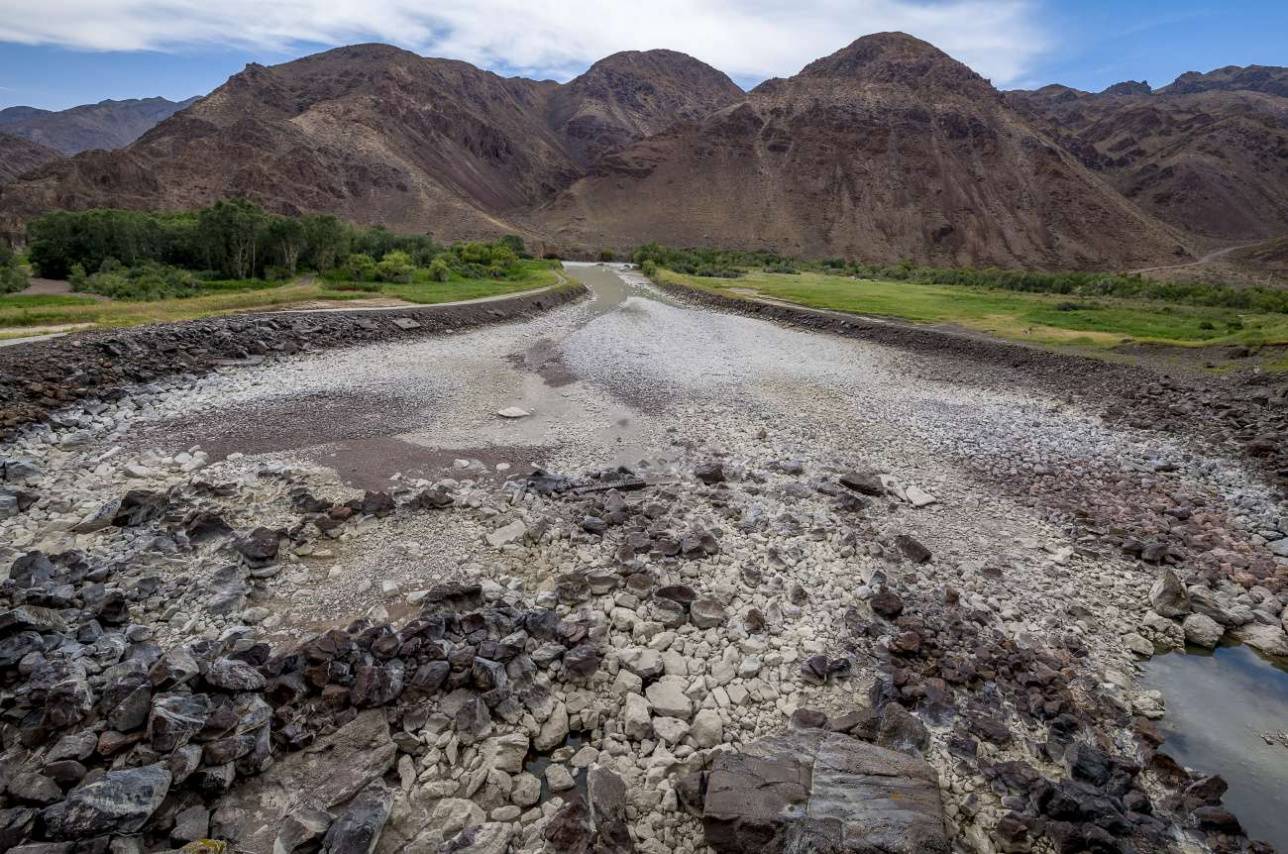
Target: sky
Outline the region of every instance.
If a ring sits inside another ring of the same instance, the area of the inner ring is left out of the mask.
[[[567,80],[601,57],[619,50],[664,47],[686,52],[723,70],[746,89],[772,76],[787,76],[867,33],[898,29],[926,39],[1004,88],[1030,88],[1056,82],[1095,92],[1128,78],[1162,86],[1186,70],[1204,71],[1230,64],[1288,65],[1288,0],[650,0],[598,0],[198,0],[0,0],[0,107],[22,104],[55,110],[100,100],[160,96],[175,100],[209,92],[250,62],[274,64],[338,45],[372,41],[390,42],[425,55],[462,59],[503,74]]]

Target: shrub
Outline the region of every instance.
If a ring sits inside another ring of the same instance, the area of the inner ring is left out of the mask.
[[[407,283],[411,282],[415,268],[408,253],[396,249],[386,254],[376,266],[376,276],[381,281],[391,283]]]
[[[610,249],[606,249],[599,251],[598,260],[602,262],[611,262],[616,260],[616,255],[614,251]]]
[[[8,246],[0,244],[0,294],[16,293],[25,289],[29,283],[27,273],[16,256]]]
[[[72,270],[77,279],[73,282],[73,290],[95,293],[115,299],[133,301],[141,301],[194,296],[201,292],[201,285],[198,279],[190,272],[154,263],[146,263],[133,268],[124,268],[119,263],[109,264],[105,262],[102,266],[106,268],[86,277],[83,270]]]
[[[451,276],[451,268],[443,257],[436,257],[430,264],[428,268],[428,278],[434,282],[447,282]]]
[[[372,281],[376,275],[376,263],[370,256],[364,253],[356,253],[349,256],[344,265],[344,271],[350,280],[356,282]]]

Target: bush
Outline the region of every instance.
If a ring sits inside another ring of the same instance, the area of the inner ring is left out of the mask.
[[[147,263],[131,268],[124,268],[118,263],[109,263],[105,261],[102,265],[105,269],[86,277],[82,268],[76,267],[71,272],[73,290],[94,293],[120,300],[139,301],[195,296],[201,292],[201,282],[190,272],[154,263]]]
[[[348,279],[354,282],[364,282],[374,280],[376,276],[376,262],[368,255],[364,253],[355,253],[348,257],[344,266],[344,272]]]
[[[410,283],[415,269],[409,254],[403,251],[395,250],[386,254],[376,266],[376,276],[380,281],[390,283]]]
[[[20,292],[28,286],[28,278],[27,273],[12,250],[7,245],[0,245],[0,294],[7,294]]]
[[[443,257],[436,257],[430,264],[428,268],[428,278],[434,282],[447,282],[451,276],[451,268]]]
[[[616,255],[614,251],[610,249],[605,249],[600,251],[597,259],[601,262],[612,262],[616,260]]]

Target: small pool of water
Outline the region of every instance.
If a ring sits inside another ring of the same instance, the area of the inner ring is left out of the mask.
[[[1223,802],[1239,819],[1249,837],[1272,844],[1277,850],[1288,852],[1288,669],[1276,665],[1244,645],[1218,647],[1215,651],[1192,650],[1187,653],[1175,652],[1153,658],[1145,666],[1145,685],[1163,691],[1167,712],[1159,725],[1166,738],[1162,749],[1183,765],[1202,772],[1220,774],[1230,785]]]

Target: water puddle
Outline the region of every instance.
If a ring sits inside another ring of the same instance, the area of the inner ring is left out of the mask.
[[[1223,804],[1238,817],[1249,837],[1269,843],[1281,851],[1288,851],[1288,669],[1270,662],[1245,645],[1219,647],[1214,651],[1175,652],[1153,658],[1145,666],[1145,684],[1164,693],[1167,713],[1160,723],[1166,740],[1161,748],[1184,766],[1206,773],[1219,773],[1230,785]]]

